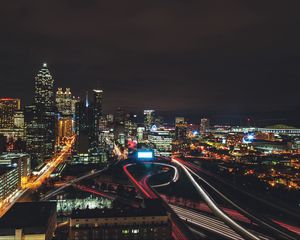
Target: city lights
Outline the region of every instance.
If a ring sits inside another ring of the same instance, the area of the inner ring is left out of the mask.
[[[299,101],[300,77],[299,64],[300,54],[299,1],[139,1],[131,2],[117,0],[113,1],[3,1],[0,10],[1,37],[0,46],[0,240],[135,240],[199,240],[216,239],[239,240],[300,240],[300,122]]]

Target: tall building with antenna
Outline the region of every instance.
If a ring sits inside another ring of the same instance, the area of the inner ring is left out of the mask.
[[[27,151],[32,155],[33,163],[39,164],[46,158],[50,157],[54,154],[55,148],[55,138],[56,120],[57,116],[55,108],[54,95],[54,81],[51,75],[46,63],[44,63],[41,68],[38,72],[35,78],[34,85],[34,104],[25,108],[25,121],[26,129],[27,147]]]
[[[50,109],[54,107],[54,81],[47,66],[47,63],[43,63],[42,67],[38,72],[35,78],[34,93],[34,104],[39,107],[46,108]]]
[[[102,113],[102,109],[103,91],[99,89],[93,89],[91,96],[91,101],[90,101],[88,92],[86,92],[86,98],[76,103],[75,124],[75,131],[77,136],[76,140],[76,144],[77,156],[79,162],[83,161],[79,159],[87,159],[85,161],[90,162],[102,162],[107,158],[105,157],[106,153],[101,149],[100,139],[101,129]]]

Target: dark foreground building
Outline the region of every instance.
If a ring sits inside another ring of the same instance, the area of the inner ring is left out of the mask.
[[[53,236],[56,226],[56,202],[26,202],[24,203],[16,203],[0,220],[0,239],[11,240],[27,240],[31,239],[38,240],[51,240]]]
[[[159,201],[154,201],[147,203],[145,208],[135,209],[137,208],[123,209],[96,209],[76,210],[72,212],[70,223],[69,240],[112,240],[116,239],[123,240],[135,239],[144,240],[167,240],[171,239],[171,226],[168,215]]]

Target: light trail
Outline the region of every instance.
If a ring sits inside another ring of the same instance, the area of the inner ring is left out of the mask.
[[[144,164],[151,164],[165,166],[172,168],[174,171],[174,175],[172,180],[166,183],[156,185],[152,185],[152,187],[162,187],[170,185],[173,182],[177,182],[179,178],[179,174],[178,170],[175,166],[168,164],[164,163],[150,162],[141,162]]]
[[[128,170],[127,168],[130,166],[135,165],[133,164],[128,164],[124,166],[123,169],[126,174],[129,178],[132,183],[133,183],[135,187],[137,187],[140,192],[145,196],[150,199],[152,199],[151,195],[146,191],[143,187],[133,176]]]
[[[18,190],[6,198],[3,202],[3,203],[0,208],[0,218],[16,203],[19,199],[21,197],[26,193],[28,189],[18,189]]]
[[[202,202],[200,202],[192,201],[190,204],[186,205],[186,203],[181,201],[180,199],[174,199],[173,197],[171,201],[166,195],[160,194],[161,197],[170,204],[171,204],[182,207],[187,207],[198,211],[205,212],[211,214],[212,212],[210,208],[208,207],[206,203]],[[248,224],[249,224],[253,223],[247,218],[243,215],[241,214],[237,211],[232,209],[221,207],[222,211],[223,211],[229,215],[236,220],[237,220],[240,222],[244,222]]]
[[[300,235],[300,227],[293,226],[288,224],[286,224],[282,222],[275,220],[272,219],[272,221],[273,221],[278,224],[285,228],[286,228],[290,231],[295,232],[296,234]]]
[[[95,172],[84,175],[75,179],[73,179],[67,182],[62,186],[55,190],[49,193],[42,198],[40,199],[43,201],[47,200],[52,197],[56,195],[60,192],[64,190],[65,188],[69,187],[78,182],[87,178],[97,175],[106,170],[108,169],[106,168],[104,168],[104,169],[96,171]]]
[[[115,198],[115,196],[101,192],[100,192],[96,190],[82,185],[79,185],[75,184],[77,185],[73,185],[77,188],[83,191],[91,193],[102,197],[107,198],[111,200],[114,200]]]
[[[174,210],[183,220],[187,219],[189,222],[191,219],[192,223],[193,223],[208,230],[219,234],[232,239],[244,239],[225,224],[221,221],[212,217],[202,214],[199,213],[192,210],[187,209],[179,207],[174,205],[170,205]],[[260,239],[264,240],[268,240],[272,239],[265,236],[259,235]]]
[[[213,232],[230,239],[238,239],[242,240],[243,238],[221,221],[207,216],[203,214],[196,213],[190,210],[185,209],[174,205],[170,205],[174,211],[178,214],[179,217],[207,230]]]
[[[256,236],[243,227],[233,220],[222,211],[214,202],[210,197],[195,180],[185,165],[173,158],[172,157],[172,161],[179,165],[184,171],[189,179],[196,189],[197,191],[203,199],[211,209],[215,215],[221,219],[225,222],[242,236],[246,238],[247,239],[255,240],[259,240],[260,238]]]
[[[75,141],[75,136],[74,136],[69,139],[69,140],[64,148],[59,154],[59,155],[55,157],[50,161],[46,164],[41,173],[36,179],[31,182],[26,183],[23,187],[23,189],[18,189],[17,192],[3,201],[4,203],[0,209],[0,217],[4,215],[14,204],[16,202],[30,189],[36,189],[40,187],[46,179],[50,177],[51,174],[59,164],[65,161],[66,157],[68,153]]]
[[[212,185],[193,171],[193,170],[188,167],[192,168],[197,170],[198,168],[189,163],[183,162],[182,160],[173,158],[171,159],[178,162],[182,165],[196,177],[206,184],[208,186],[226,201],[231,204],[234,208],[238,209],[238,211],[242,212],[244,215],[253,221],[256,222],[270,230],[288,238],[289,239],[297,240],[298,239],[280,230],[265,222],[254,216],[242,208],[232,201],[219,191]],[[282,223],[278,225],[285,227],[289,230],[285,225],[289,226],[290,229],[294,229],[294,226],[292,226],[279,222]],[[276,223],[278,223],[276,221],[272,220]],[[184,165],[188,165],[189,167],[186,166]]]
[[[145,196],[150,199],[158,199],[159,197],[148,185],[147,180],[150,175],[145,176],[142,180],[141,182],[138,182],[128,170],[127,168],[130,166],[134,165],[136,164],[126,164],[123,168],[124,171],[131,181],[135,187],[137,187],[140,192]],[[172,212],[170,215],[170,219],[172,226],[172,235],[173,239],[178,240],[188,240],[188,239],[182,232],[178,225],[172,218]],[[171,209],[169,210],[173,210],[167,205],[169,204],[165,204]]]
[[[34,181],[30,183],[30,182],[26,184],[25,188],[36,189],[40,187],[46,179],[48,179],[53,171],[55,170],[58,165],[65,161],[68,155],[71,148],[75,141],[75,136],[73,136],[66,144],[66,145],[63,149],[59,154],[59,155],[55,157],[45,165],[42,172]]]

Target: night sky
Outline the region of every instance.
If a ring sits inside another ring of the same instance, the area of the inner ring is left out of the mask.
[[[111,112],[118,106],[137,111],[147,108],[193,114],[242,114],[291,111],[300,116],[300,24],[300,1],[253,0],[249,1],[215,0],[153,0],[149,1],[135,0],[109,0],[105,1],[87,0],[28,0],[24,1],[2,0],[0,10],[0,96],[21,97],[24,103],[30,103],[33,96],[33,78],[44,61],[48,63],[51,72],[55,80],[55,87],[70,87],[76,95],[84,95],[85,90],[100,86],[105,92],[104,109]]]

